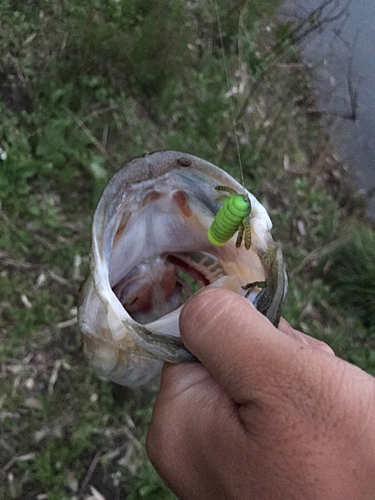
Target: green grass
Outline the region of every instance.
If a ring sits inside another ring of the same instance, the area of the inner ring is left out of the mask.
[[[360,319],[364,326],[375,331],[375,231],[369,226],[354,224],[347,229],[342,238],[322,260],[324,278],[328,283],[339,304],[347,308]]]
[[[272,17],[277,1],[217,2],[229,75],[227,83],[214,3],[202,1],[195,5],[180,1],[155,2],[148,0],[106,1],[40,0],[36,2],[3,0],[0,6],[0,146],[8,155],[0,165],[0,358],[2,365],[2,394],[0,398],[0,428],[2,439],[0,497],[6,499],[86,499],[95,487],[105,498],[154,499],[173,498],[147,461],[143,446],[155,390],[132,391],[98,380],[83,357],[80,334],[74,322],[79,287],[87,270],[92,216],[102,190],[114,172],[129,159],[151,151],[171,148],[195,154],[221,166],[240,179],[231,110],[235,116],[246,187],[266,204],[274,224],[274,238],[281,243],[286,259],[291,285],[285,315],[294,326],[329,342],[339,355],[375,374],[374,332],[357,308],[346,310],[344,300],[349,284],[328,285],[317,263],[328,243],[336,241],[350,218],[359,218],[363,210],[345,181],[343,165],[332,158],[332,150],[324,133],[306,114],[301,103],[310,93],[310,76],[298,67],[299,53],[290,42],[290,29],[281,29]],[[343,249],[358,255],[357,266],[365,265],[364,252],[372,242],[355,240]],[[356,296],[373,299],[373,280],[364,291],[361,277]],[[228,85],[242,90],[228,98]]]

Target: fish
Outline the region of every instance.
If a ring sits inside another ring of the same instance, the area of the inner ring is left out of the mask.
[[[132,388],[146,384],[159,375],[164,361],[174,363],[198,361],[185,347],[180,337],[179,317],[182,306],[199,289],[213,286],[229,289],[251,300],[255,307],[277,327],[287,293],[288,283],[282,252],[271,236],[272,223],[265,207],[248,191],[227,172],[207,161],[192,155],[174,151],[163,151],[150,154],[132,160],[116,173],[105,188],[96,209],[93,220],[89,272],[81,288],[78,311],[78,323],[83,336],[84,352],[89,362],[100,377]],[[251,204],[249,219],[251,231],[251,247],[237,246],[235,234],[224,244],[217,246],[209,241],[207,232],[224,202],[217,198],[217,186],[225,186],[229,191],[247,195]]]

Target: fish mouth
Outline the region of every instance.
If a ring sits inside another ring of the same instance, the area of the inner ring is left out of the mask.
[[[236,248],[234,238],[224,246],[215,246],[208,240],[207,231],[222,203],[217,201],[216,180],[206,175],[192,171],[187,172],[176,169],[150,182],[141,182],[124,187],[116,194],[111,207],[107,210],[104,233],[94,241],[100,242],[99,253],[103,265],[102,281],[108,280],[111,290],[126,313],[128,322],[144,325],[151,331],[179,337],[178,315],[181,308],[188,298],[201,288],[212,285],[228,288],[245,296],[241,286],[257,281],[263,281],[265,276],[263,266],[255,246],[248,250],[244,247]]]
[[[82,287],[78,312],[79,325],[83,334],[86,355],[99,375],[121,384],[135,387],[146,382],[159,372],[163,361],[176,362],[196,360],[180,339],[179,322],[180,310],[188,299],[201,288],[213,286],[229,289],[243,296],[248,296],[249,284],[263,282],[265,287],[253,291],[249,297],[257,309],[274,324],[278,324],[287,289],[287,281],[281,251],[274,242],[271,235],[272,224],[266,210],[256,198],[227,173],[214,165],[194,156],[171,151],[150,154],[131,161],[113,177],[105,189],[95,212],[93,223],[89,273]],[[235,236],[222,246],[215,246],[208,240],[207,233],[223,202],[218,200],[217,186],[224,186],[230,190],[247,194],[251,203],[250,225],[251,246],[248,250],[242,245],[237,249]]]
[[[179,308],[195,293],[199,290],[214,283],[226,275],[223,267],[215,256],[206,252],[175,252],[155,256],[152,261],[143,262],[111,288],[122,305],[133,319],[143,325],[157,320],[163,316]]]

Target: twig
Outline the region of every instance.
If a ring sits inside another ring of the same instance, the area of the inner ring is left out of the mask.
[[[311,251],[289,274],[290,278],[294,276],[302,270],[308,262],[317,258],[325,255],[329,253],[342,243],[344,243],[347,238],[341,238],[324,246],[319,249]]]
[[[105,123],[104,128],[103,126],[102,139],[102,144],[105,149],[106,149],[108,137],[108,133],[109,127],[108,123]]]
[[[49,242],[44,238],[39,235],[34,233],[33,236],[35,239],[41,243],[47,248],[52,251],[56,251],[57,249],[57,247]]]
[[[32,460],[35,458],[36,454],[34,453],[28,453],[28,454],[17,456],[12,457],[4,466],[0,471],[4,473],[8,471],[16,462],[20,462]]]
[[[124,426],[118,429],[112,429],[108,428],[106,429],[106,433],[110,433],[112,435],[117,437],[118,436],[124,435],[134,444],[138,451],[139,450],[143,450],[144,447],[131,431],[128,426]],[[97,428],[92,429],[97,433],[99,434],[103,434],[104,433],[103,429]]]
[[[87,487],[90,480],[97,465],[102,453],[102,449],[95,454],[95,455],[89,467],[80,487],[79,491],[79,495],[81,495]]]
[[[49,382],[48,389],[48,393],[51,394],[53,393],[53,389],[58,377],[59,372],[61,367],[61,360],[56,360],[54,366]]]
[[[36,264],[24,261],[20,261],[16,260],[10,258],[6,252],[2,251],[0,251],[0,265],[4,267],[11,267],[15,269],[26,270],[34,270],[38,269],[43,266],[39,265],[41,264]]]
[[[88,500],[106,500],[106,498],[95,488],[91,485],[90,488],[90,492],[91,490],[92,496],[88,498],[90,499]]]
[[[312,33],[318,30],[325,24],[331,23],[339,19],[348,12],[348,7],[352,0],[348,0],[341,10],[336,14],[334,14],[329,17],[330,13],[328,13],[326,17],[322,17],[324,11],[330,4],[334,3],[333,9],[331,11],[333,13],[337,6],[337,1],[332,0],[328,0],[321,5],[321,6],[314,10],[309,14],[308,18],[301,22],[299,26],[293,31],[292,36],[293,39],[296,44],[300,43],[301,41]],[[307,28],[298,35],[298,31],[302,30],[306,25],[307,23],[309,28]]]
[[[53,272],[54,271],[49,271],[49,273],[48,273],[53,280],[58,282],[59,283],[63,285],[69,285],[69,281]]]
[[[75,317],[69,320],[63,321],[56,324],[57,328],[62,329],[72,326],[75,326],[73,325],[77,324],[77,317]]]
[[[33,307],[27,296],[24,294],[22,294],[20,298],[21,298],[21,301],[26,308],[30,310]]]
[[[100,152],[105,156],[107,160],[111,165],[111,166],[119,171],[120,167],[117,163],[107,151],[103,145],[102,145],[88,128],[79,117],[74,114],[69,108],[65,107],[66,112],[75,120],[78,125],[83,131],[90,139],[95,145]]]

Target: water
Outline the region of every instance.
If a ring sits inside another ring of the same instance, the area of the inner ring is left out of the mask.
[[[323,10],[321,18],[339,17],[335,20],[323,24],[322,28],[301,41],[300,45],[302,52],[308,63],[316,69],[316,90],[318,97],[317,106],[330,130],[334,145],[341,154],[348,159],[355,174],[355,184],[361,192],[368,197],[368,214],[375,219],[375,0],[333,0],[329,2],[325,1],[326,6]],[[306,18],[310,12],[323,4],[323,0],[285,0],[280,13],[289,19]]]

